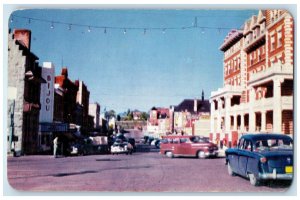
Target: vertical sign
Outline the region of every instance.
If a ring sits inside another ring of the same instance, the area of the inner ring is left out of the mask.
[[[48,122],[52,123],[53,122],[54,102],[54,70],[55,72],[54,65],[50,62],[45,62],[43,63],[42,72],[42,76],[46,81],[46,83],[45,84],[41,84],[41,90],[40,101],[41,105],[40,116],[40,122]]]

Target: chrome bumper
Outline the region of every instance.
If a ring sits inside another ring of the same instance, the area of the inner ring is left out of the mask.
[[[214,151],[212,152],[205,152],[205,156],[207,157],[212,156],[218,156],[218,151]]]
[[[282,174],[277,174],[276,169],[275,170],[274,168],[273,173],[259,173],[259,178],[262,179],[266,180],[270,179],[287,180],[291,180],[293,179],[293,175],[292,173]]]

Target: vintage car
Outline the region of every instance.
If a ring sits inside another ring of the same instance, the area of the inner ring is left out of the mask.
[[[259,185],[263,180],[274,180],[278,179],[285,180],[293,180],[293,140],[288,136],[280,134],[248,134],[242,136],[239,141],[237,148],[231,148],[227,149],[225,153],[226,157],[226,162],[228,169],[228,173],[232,176],[237,174],[250,179],[250,183],[255,186]]]
[[[133,146],[129,143],[125,141],[117,140],[116,140],[111,147],[111,154],[121,154],[123,153],[128,154],[132,154],[133,150]]]
[[[165,155],[170,158],[181,156],[185,156],[202,158],[206,158],[212,156],[216,157],[218,154],[218,146],[210,142],[207,138],[198,136],[164,136],[160,142],[160,154]]]

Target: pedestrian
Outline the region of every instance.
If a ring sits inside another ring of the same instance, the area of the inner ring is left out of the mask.
[[[58,143],[58,137],[54,137],[56,138],[53,140],[53,157],[56,158],[57,158]]]

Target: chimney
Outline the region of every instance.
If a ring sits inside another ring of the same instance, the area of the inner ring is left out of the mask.
[[[197,112],[197,99],[195,97],[194,102],[194,112]]]
[[[21,43],[30,50],[31,42],[31,31],[26,29],[15,29],[13,33],[14,37],[14,39],[20,42]]]
[[[202,101],[204,101],[204,91],[202,89]]]

